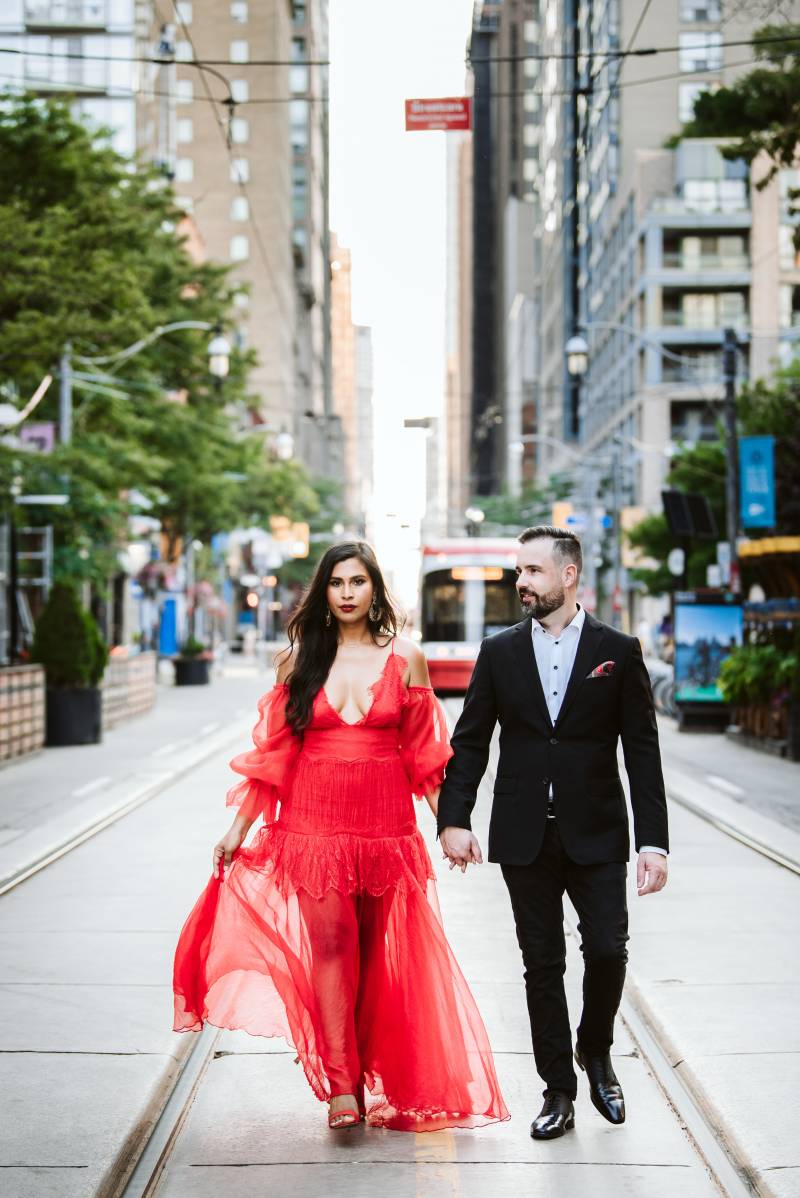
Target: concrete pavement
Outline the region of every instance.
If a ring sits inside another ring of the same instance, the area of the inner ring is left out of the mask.
[[[0,1132],[0,1180],[8,1198],[112,1194],[132,1138],[152,1125],[192,1038],[171,1034],[170,960],[180,925],[208,876],[210,849],[229,821],[224,802],[231,746],[182,776],[158,796],[7,895],[0,904],[0,1070],[5,1110]],[[629,1123],[614,1129],[595,1113],[582,1086],[575,1133],[547,1146],[530,1141],[527,1125],[539,1106],[541,1085],[533,1070],[518,952],[505,891],[496,866],[473,867],[466,877],[444,870],[433,849],[433,822],[425,808],[419,815],[438,868],[445,926],[487,1022],[512,1121],[486,1129],[414,1136],[362,1128],[341,1139],[333,1137],[287,1046],[224,1033],[157,1193],[163,1195],[246,1194],[365,1195],[380,1187],[389,1195],[557,1193],[567,1198],[589,1188],[597,1194],[711,1195],[716,1188],[623,1026],[613,1056],[629,1102]],[[642,900],[633,895],[630,989],[667,1045],[675,1068],[702,1097],[711,1120],[752,1172],[757,1193],[786,1196],[800,1193],[800,1166],[793,1123],[800,1043],[794,1015],[800,983],[791,941],[798,921],[798,878],[673,805],[673,852],[669,890]],[[230,688],[231,703],[251,708],[241,735],[244,748],[259,679],[240,677]],[[569,994],[575,1014],[580,990],[576,944],[570,939]],[[488,777],[478,807],[480,830],[489,812]]]

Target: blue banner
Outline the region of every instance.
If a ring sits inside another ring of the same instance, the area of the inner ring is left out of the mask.
[[[774,450],[775,438],[771,436],[747,436],[739,438],[740,514],[741,528],[772,528],[776,525]]]

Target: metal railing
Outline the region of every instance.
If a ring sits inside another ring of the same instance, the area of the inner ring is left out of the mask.
[[[106,28],[108,21],[108,11],[107,0],[26,0],[24,7],[24,18],[26,25],[41,28],[72,29],[91,29]]]
[[[675,268],[695,272],[710,270],[727,271],[739,271],[748,270],[750,266],[750,260],[747,254],[741,253],[724,253],[693,255],[680,251],[665,251],[663,255],[663,266],[671,268]]]

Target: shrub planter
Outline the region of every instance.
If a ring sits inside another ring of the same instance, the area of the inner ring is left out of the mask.
[[[102,694],[100,688],[77,688],[73,689],[48,689],[46,700],[46,742],[48,746],[62,746],[100,743],[102,735]]]
[[[207,658],[196,657],[192,658],[178,658],[174,659],[175,673],[175,686],[204,685],[210,683],[210,662]]]

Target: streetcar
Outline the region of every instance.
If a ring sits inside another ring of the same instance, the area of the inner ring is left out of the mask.
[[[486,636],[517,623],[522,617],[515,586],[515,568],[518,543],[515,539],[464,538],[428,542],[422,546],[419,608],[422,648],[428,661],[432,686],[439,694],[463,694],[468,687],[481,641]]]

